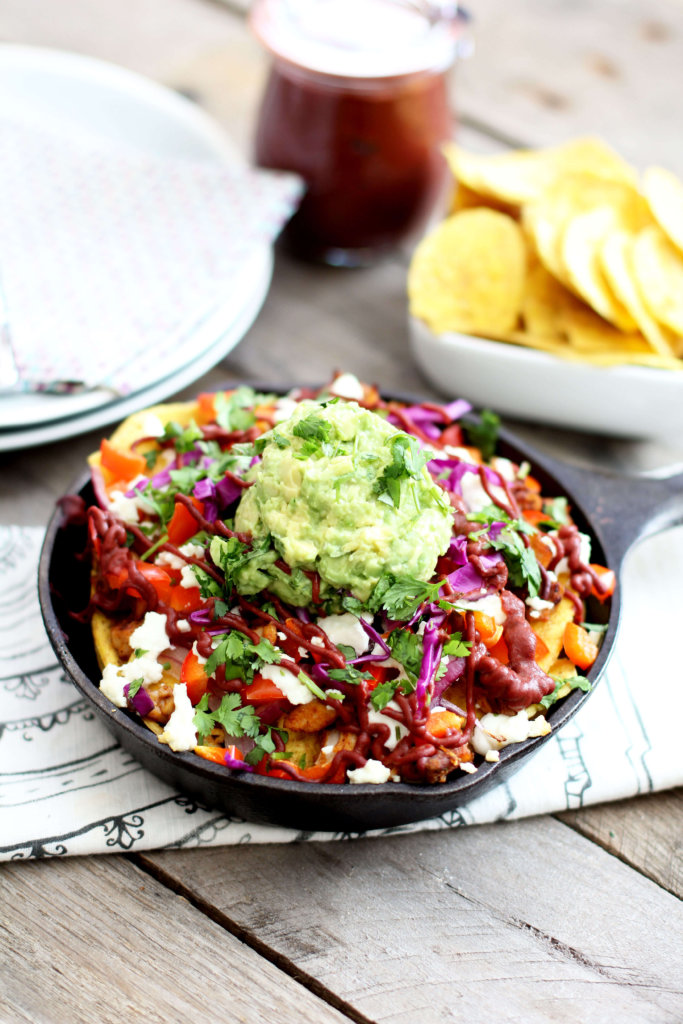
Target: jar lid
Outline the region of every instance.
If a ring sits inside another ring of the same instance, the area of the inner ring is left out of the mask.
[[[466,15],[457,4],[437,0],[299,0],[257,0],[252,10],[251,25],[258,38],[274,54],[300,67],[331,76],[359,78],[381,78],[447,68],[454,60]]]

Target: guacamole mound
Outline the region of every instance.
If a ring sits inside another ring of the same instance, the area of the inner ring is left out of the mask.
[[[278,556],[294,571],[289,575],[279,569],[273,591],[286,600],[299,605],[310,602],[310,583],[304,571],[316,570],[322,580],[321,596],[332,590],[347,590],[364,603],[384,573],[430,580],[439,555],[447,549],[452,533],[452,509],[442,489],[432,480],[416,441],[378,415],[351,402],[335,400],[323,405],[309,401],[300,402],[292,416],[262,437],[262,460],[251,469],[247,477],[253,485],[244,492],[235,517],[235,530],[251,534],[255,545],[270,540]],[[244,572],[237,585],[243,593],[256,592],[264,583],[256,560],[252,579]],[[302,600],[302,583],[308,600]]]

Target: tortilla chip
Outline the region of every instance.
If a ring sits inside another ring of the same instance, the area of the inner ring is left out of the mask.
[[[457,331],[496,336],[503,335],[515,327],[521,306],[527,260],[524,238],[518,224],[510,216],[488,209],[478,208],[461,212],[446,219],[418,245],[412,260],[408,278],[408,289],[412,314],[427,322],[436,333]]]

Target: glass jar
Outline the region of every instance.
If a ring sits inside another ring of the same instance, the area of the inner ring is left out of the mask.
[[[369,264],[421,233],[442,187],[446,170],[439,144],[452,137],[454,125],[448,101],[447,74],[462,44],[465,15],[455,4],[410,2],[401,0],[256,0],[251,17],[252,28],[273,57],[257,124],[256,161],[260,166],[295,171],[304,178],[308,187],[299,209],[286,227],[287,242],[298,256],[337,265],[355,266]]]

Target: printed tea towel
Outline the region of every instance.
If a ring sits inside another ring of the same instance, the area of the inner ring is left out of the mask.
[[[0,109],[0,286],[16,368],[25,389],[67,391],[79,386],[108,388],[117,396],[139,390],[182,368],[199,354],[198,332],[216,313],[225,330],[241,310],[260,273],[270,244],[297,204],[303,183],[295,175],[246,168],[240,161],[165,159],[28,118],[14,120]],[[208,326],[201,343],[204,349],[219,340]]]
[[[36,571],[42,531],[34,528],[0,527],[0,860],[243,843],[272,843],[353,838],[349,833],[313,833],[252,824],[200,807],[147,772],[120,748],[58,666],[42,626],[37,599]],[[580,712],[512,779],[464,807],[425,822],[366,834],[377,835],[456,827],[559,811],[683,784],[679,718],[672,710],[680,706],[681,672],[663,648],[644,641],[643,622],[657,622],[657,636],[675,637],[680,627],[680,580],[683,575],[683,528],[645,541],[630,554],[623,581],[623,619],[620,637],[605,677]]]

